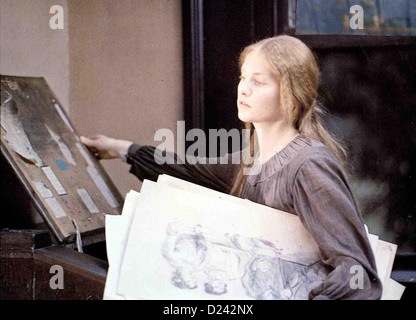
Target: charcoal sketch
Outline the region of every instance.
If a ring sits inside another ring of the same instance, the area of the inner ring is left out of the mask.
[[[225,295],[230,283],[236,281],[240,284],[248,297],[264,300],[301,300],[308,299],[308,294],[310,290],[321,284],[328,272],[321,262],[317,262],[309,266],[302,265],[281,259],[279,251],[273,243],[259,238],[247,237],[237,234],[221,234],[198,224],[194,226],[185,224],[181,221],[173,221],[166,226],[166,238],[162,246],[162,255],[173,268],[171,281],[174,286],[183,289],[195,289],[202,288],[207,294],[220,295]]]

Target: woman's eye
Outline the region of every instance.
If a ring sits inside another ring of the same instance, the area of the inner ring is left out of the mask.
[[[251,79],[252,83],[254,83],[256,85],[260,85],[264,84],[262,82],[255,79]],[[240,81],[244,81],[245,79],[245,77],[240,75],[239,77]]]

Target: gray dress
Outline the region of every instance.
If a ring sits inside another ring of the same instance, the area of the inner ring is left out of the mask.
[[[261,170],[248,176],[247,181],[243,189],[242,197],[283,211],[298,215],[306,228],[313,236],[320,248],[322,263],[328,268],[329,273],[323,282],[309,292],[309,299],[380,299],[382,291],[382,286],[377,274],[374,256],[365,231],[361,214],[342,166],[333,153],[321,142],[298,135],[295,139],[261,166]],[[240,165],[231,164],[231,155],[223,156],[230,159],[228,164],[194,164],[177,164],[177,155],[173,153],[164,153],[164,159],[170,159],[169,164],[158,165],[155,159],[155,147],[134,144],[128,149],[127,162],[132,165],[130,171],[141,180],[146,179],[156,181],[159,174],[166,174],[222,192],[229,193],[235,175]],[[364,285],[362,289],[351,289],[350,280],[356,273],[354,266],[362,266],[364,270]]]

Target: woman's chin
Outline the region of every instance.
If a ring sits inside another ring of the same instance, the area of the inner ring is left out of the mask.
[[[243,122],[252,122],[250,118],[251,117],[249,117],[245,114],[244,113],[239,111],[238,114],[238,118]]]

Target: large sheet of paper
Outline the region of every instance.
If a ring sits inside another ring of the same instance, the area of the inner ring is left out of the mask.
[[[390,278],[389,278],[383,288],[383,293],[381,299],[382,300],[400,300],[405,290],[405,286],[402,285],[394,280]]]
[[[392,244],[385,241],[379,240],[377,246],[375,255],[377,268],[380,279],[385,286],[390,278],[390,277],[397,249],[397,245]]]
[[[137,299],[141,298],[152,299],[248,299],[252,298],[269,299],[307,298],[307,285],[301,281],[310,278],[309,289],[327,276],[318,263],[313,263],[309,267],[282,259],[284,256],[275,252],[276,247],[259,246],[259,241],[252,251],[246,249],[253,245],[253,233],[245,237],[233,237],[220,230],[227,230],[225,226],[217,232],[202,225],[182,219],[169,223],[166,232],[161,232],[161,237],[154,236],[155,225],[160,225],[158,229],[172,217],[178,218],[177,213],[156,214],[161,207],[169,212],[169,206],[184,210],[183,205],[189,198],[203,206],[206,202],[217,204],[220,199],[232,206],[244,204],[254,210],[251,214],[257,214],[257,209],[272,210],[275,215],[283,213],[281,218],[283,222],[288,214],[254,203],[227,195],[166,175],[160,175],[157,183],[145,180],[140,197],[133,191],[127,195],[122,217],[111,217],[108,221],[107,238],[108,254],[110,266],[104,297],[106,299]],[[383,282],[383,300],[398,300],[402,295],[405,287],[389,278],[395,254],[395,245],[379,240],[378,236],[367,234],[376,258],[379,275]],[[291,274],[292,287],[275,280],[278,276],[283,277]],[[160,203],[160,194],[168,195],[162,202],[166,205],[155,206],[155,203]],[[317,254],[317,246],[309,249]],[[267,232],[262,234],[261,240],[265,240]],[[287,287],[279,293],[278,287]],[[172,197],[178,199],[175,206]],[[272,274],[267,270],[279,270]],[[219,218],[214,212],[212,219]],[[221,215],[218,220],[225,220]],[[131,232],[128,236],[131,221]],[[295,288],[297,295],[292,294]],[[152,258],[149,264],[148,257]],[[266,287],[274,289],[265,290]],[[143,241],[144,236],[148,241]]]
[[[294,288],[305,282],[309,284],[322,278],[321,270],[315,265],[319,258],[319,250],[314,240],[306,230],[297,216],[275,210],[265,206],[248,206],[246,201],[232,202],[222,199],[222,194],[209,197],[164,185],[145,181],[142,187],[141,196],[145,200],[137,210],[133,220],[122,265],[117,293],[136,298],[161,299],[242,299],[283,296],[296,294],[292,292],[272,292],[280,286],[272,283],[282,278],[277,274],[269,275],[268,283],[260,284],[262,275],[270,273],[290,273]],[[148,189],[147,185],[153,185],[152,191]],[[256,283],[250,283],[254,277]]]
[[[107,254],[109,265],[104,293],[104,300],[125,300],[126,297],[117,293],[117,288],[121,265],[124,254],[131,223],[138,203],[140,194],[132,190],[126,195],[126,196],[121,216],[111,215],[106,215],[106,241]]]

